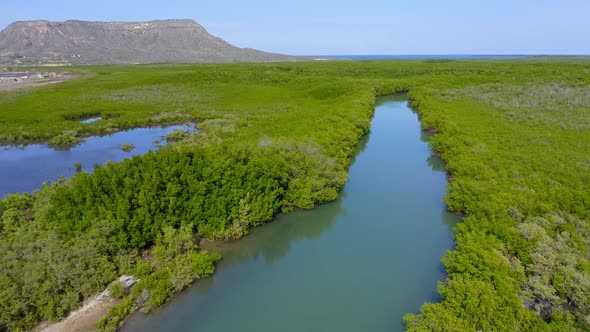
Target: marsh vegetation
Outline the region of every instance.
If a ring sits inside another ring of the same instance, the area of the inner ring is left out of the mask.
[[[133,151],[132,150],[136,147],[133,144],[129,143],[125,143],[121,145],[121,150],[127,152]]]
[[[3,176],[2,183],[0,187],[0,198],[15,192],[30,192],[41,187],[44,182],[58,182],[62,176],[66,179],[72,176],[77,172],[92,172],[95,165],[102,165],[108,162],[119,162],[127,158],[137,155],[141,155],[167,145],[166,135],[178,129],[188,133],[194,131],[194,124],[167,126],[152,126],[148,128],[137,128],[129,130],[122,130],[108,135],[98,136],[76,137],[77,143],[73,145],[51,145],[40,143],[3,147],[0,156],[0,172]]]
[[[446,161],[450,179],[446,201],[449,209],[467,216],[457,228],[455,249],[442,258],[449,275],[438,285],[443,301],[424,305],[419,314],[406,316],[408,330],[473,330],[552,331],[589,330],[590,314],[586,301],[590,290],[588,232],[590,197],[590,107],[587,96],[590,83],[587,60],[582,59],[488,61],[359,61],[343,62],[68,68],[68,72],[86,72],[85,78],[32,89],[0,93],[0,141],[21,142],[37,139],[54,139],[56,144],[95,133],[171,121],[202,121],[199,132],[173,146],[96,168],[93,174],[84,173],[31,194],[12,194],[0,202],[1,228],[0,261],[0,327],[9,330],[27,329],[42,319],[58,319],[124,272],[144,276],[143,282],[113,317],[123,317],[133,306],[152,306],[164,302],[203,267],[210,272],[215,258],[190,247],[173,256],[172,261],[151,260],[139,254],[154,245],[167,246],[166,234],[173,231],[196,232],[202,237],[221,239],[242,237],[252,227],[271,220],[277,212],[310,207],[335,199],[346,180],[351,156],[360,137],[369,130],[375,96],[407,90],[425,129],[434,129],[429,145]],[[65,119],[80,111],[108,116],[109,120],[83,124]],[[119,323],[112,319],[100,326],[112,328]],[[179,271],[181,265],[192,266],[193,271]],[[174,265],[187,259],[191,264]]]

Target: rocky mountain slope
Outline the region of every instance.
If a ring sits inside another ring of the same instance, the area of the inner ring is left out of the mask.
[[[14,22],[0,33],[0,63],[9,64],[103,64],[158,63],[260,61],[273,61],[294,60],[297,58],[264,52],[252,49],[235,47],[222,39],[210,35],[203,27],[193,20],[163,20],[144,22],[94,22],[70,20],[65,22],[31,21]]]

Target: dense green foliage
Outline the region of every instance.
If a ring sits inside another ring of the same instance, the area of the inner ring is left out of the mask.
[[[122,274],[130,274],[142,279],[132,289],[133,307],[147,310],[168,300],[171,295],[190,285],[196,279],[213,274],[214,263],[221,257],[200,251],[194,243],[192,227],[184,226],[177,230],[169,226],[163,227],[163,233],[158,236],[153,251],[154,259],[140,257],[135,249],[125,250],[111,239],[116,236],[114,224],[106,222],[95,223],[93,228],[84,234],[70,239],[56,229],[36,221],[26,214],[33,209],[40,211],[31,204],[44,204],[57,187],[46,187],[33,195],[12,195],[2,200],[4,236],[0,242],[0,272],[0,295],[2,299],[0,306],[0,321],[2,330],[20,330],[27,329],[42,319],[58,320],[79,306],[82,300],[91,296]],[[120,283],[116,282],[109,287],[112,296],[118,298],[124,295]]]
[[[74,145],[80,142],[80,139],[78,138],[78,134],[76,130],[65,130],[64,132],[55,136],[50,139],[49,138],[48,144],[51,145]]]
[[[169,142],[175,142],[180,141],[187,138],[189,136],[187,131],[185,131],[181,129],[177,129],[172,132],[166,135],[166,140]]]
[[[124,152],[129,152],[133,150],[136,147],[133,144],[129,143],[125,143],[121,145],[121,150],[126,151]]]
[[[30,207],[32,197],[25,195],[21,197],[12,196],[5,199],[2,205],[3,211],[2,218],[4,235],[0,242],[0,296],[0,329],[18,330],[30,327],[41,319],[58,319],[79,306],[80,300],[91,296],[117,277],[117,266],[110,258],[115,252],[115,248],[108,239],[114,227],[106,223],[97,224],[95,228],[82,236],[69,239],[39,223],[28,222],[29,217],[19,208]],[[36,193],[35,199],[41,195]]]
[[[122,298],[125,294],[125,289],[123,285],[120,281],[114,281],[108,288],[109,296],[113,298],[118,299]]]
[[[469,215],[457,229],[457,248],[443,259],[449,275],[439,288],[445,302],[424,306],[420,316],[410,316],[405,319],[412,330],[430,330],[434,325],[443,330],[540,330],[565,331],[590,329],[590,313],[587,308],[590,276],[587,266],[590,255],[588,231],[590,174],[588,167],[590,152],[590,101],[586,92],[590,77],[580,68],[540,63],[526,75],[502,75],[501,79],[488,79],[474,84],[412,91],[411,95],[422,117],[423,126],[438,129],[430,144],[446,161],[451,180],[446,201],[450,209]]]
[[[155,272],[145,276],[136,284],[132,287],[129,295],[124,297],[122,301],[110,309],[108,314],[98,322],[97,327],[100,331],[115,331],[121,324],[124,318],[138,308],[145,312],[168,301],[172,295],[190,285],[195,279],[210,276],[214,271],[214,263],[221,258],[217,255],[208,255],[204,252],[198,251],[193,239],[193,232],[190,226],[185,225],[178,229],[168,226],[163,227],[163,233],[158,236],[153,251],[154,259],[152,263]],[[123,297],[124,293],[122,289],[111,295],[116,298]],[[109,287],[110,292],[117,283]]]
[[[124,316],[141,306],[149,308],[167,301],[174,292],[187,286],[195,277],[211,274],[215,258],[198,252],[187,239],[195,229],[200,236],[223,239],[244,236],[249,228],[272,219],[277,212],[334,200],[346,180],[349,158],[360,137],[369,129],[375,95],[407,91],[426,128],[435,132],[429,144],[447,161],[450,183],[446,202],[451,210],[467,215],[456,231],[457,247],[442,259],[449,274],[439,286],[443,302],[423,305],[420,314],[405,317],[409,331],[469,331],[586,330],[590,328],[589,234],[590,178],[590,73],[587,60],[550,59],[497,61],[380,61],[113,67],[70,69],[88,73],[83,79],[16,92],[0,93],[0,140],[10,142],[45,138],[61,143],[88,133],[107,133],[128,127],[156,123],[200,120],[199,131],[160,151],[95,168],[92,174],[80,173],[69,180],[31,195],[13,195],[0,202],[1,228],[0,257],[9,257],[0,263],[0,329],[28,328],[42,318],[58,319],[94,292],[104,289],[119,274],[133,274],[142,279],[99,326],[106,330],[117,328]],[[101,115],[105,120],[83,125],[75,121],[85,114]],[[149,260],[138,256],[138,250],[155,245]],[[56,260],[66,254],[69,260]]]

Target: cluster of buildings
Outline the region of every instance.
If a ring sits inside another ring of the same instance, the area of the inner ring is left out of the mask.
[[[62,77],[63,73],[49,72],[45,72],[41,73],[37,72],[0,72],[0,82],[22,82],[26,80],[31,80],[50,79]]]

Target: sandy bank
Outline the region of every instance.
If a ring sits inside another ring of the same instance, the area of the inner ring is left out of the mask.
[[[106,314],[111,307],[117,304],[120,300],[111,298],[108,289],[87,300],[81,308],[73,312],[65,319],[57,323],[43,322],[31,331],[36,332],[86,332],[95,331],[97,322]],[[129,276],[122,276],[117,280],[120,282],[127,288],[131,287],[137,280],[133,277]]]

